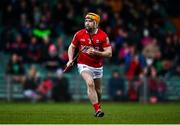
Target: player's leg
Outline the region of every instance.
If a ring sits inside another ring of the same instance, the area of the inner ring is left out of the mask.
[[[96,78],[95,80],[94,78],[95,88],[95,89],[97,93],[98,99],[98,103],[100,107],[100,108],[99,112],[96,112],[95,116],[98,117],[103,117],[104,116],[104,112],[101,111],[101,103],[100,105],[101,101],[102,89],[101,85],[102,81],[102,79],[100,78]]]
[[[94,78],[96,93],[97,91],[98,100],[99,106],[100,104],[100,109],[101,109],[101,104],[99,103],[101,103],[102,87],[101,84],[102,86],[102,78],[96,78],[95,80]],[[104,116],[104,112],[100,111],[101,112],[97,112],[96,115],[98,117],[103,117]]]
[[[97,94],[95,88],[94,79],[93,81],[92,73],[90,71],[84,70],[86,71],[82,71],[81,74],[82,78],[85,80],[87,87],[87,93],[90,100],[92,104],[94,104],[98,103],[98,99]]]
[[[101,83],[102,85],[102,79],[100,78],[96,78],[95,80],[94,78],[95,87],[96,93],[97,91],[98,100],[99,104],[101,102],[101,98],[102,90]]]
[[[84,70],[86,71],[82,71],[81,74],[81,75],[85,81],[87,86],[87,90],[88,96],[95,110],[95,116],[98,117],[103,117],[104,115],[105,114],[101,111],[100,106],[100,104],[98,102],[98,98],[97,93],[95,89],[95,86],[92,74],[90,71]]]
[[[98,102],[98,98],[97,93],[95,87],[94,78],[95,76],[93,70],[87,66],[86,65],[78,64],[78,68],[79,72],[84,80],[85,80],[87,87],[87,93],[90,100],[94,108],[96,113],[95,116],[98,117],[103,117],[104,115],[105,114],[101,111],[100,106],[100,104]]]

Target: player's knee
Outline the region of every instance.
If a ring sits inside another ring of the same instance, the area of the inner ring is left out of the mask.
[[[93,88],[95,87],[93,80],[88,80],[90,81],[87,81],[88,88],[92,89]]]

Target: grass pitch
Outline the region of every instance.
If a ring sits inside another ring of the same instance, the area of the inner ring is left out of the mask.
[[[97,118],[93,116],[93,109],[90,103],[85,102],[75,103],[39,103],[35,104],[27,103],[4,103],[0,102],[0,124],[7,123],[19,124],[23,123],[25,124],[32,123],[51,124],[55,123],[62,124],[82,124],[80,123],[87,124],[117,124],[124,123],[122,124],[131,123],[138,124],[143,123],[141,124],[152,123],[159,123],[163,124],[180,123],[180,103],[152,104],[125,103],[103,103],[102,107],[106,115],[102,118]]]

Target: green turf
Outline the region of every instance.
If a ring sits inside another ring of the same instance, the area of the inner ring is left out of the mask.
[[[82,123],[86,124],[89,123],[96,124],[94,123],[106,124],[104,123],[112,124],[117,123],[115,124],[124,123],[160,123],[165,124],[176,123],[180,123],[180,104],[178,103],[172,104],[174,103],[168,104],[157,104],[153,105],[147,104],[120,103],[105,103],[103,104],[103,108],[105,112],[105,117],[101,118],[95,118],[93,115],[93,110],[90,104],[82,102],[83,103],[40,103],[36,104],[24,103],[0,103],[0,124],[5,123],[43,123],[41,124],[50,123],[60,123],[58,124],[65,123],[69,123],[73,124],[75,123],[79,124]]]

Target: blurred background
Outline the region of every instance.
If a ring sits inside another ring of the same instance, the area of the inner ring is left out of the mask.
[[[153,103],[173,101],[180,101],[180,7],[179,9],[180,2],[176,0],[90,0],[0,0],[0,99],[7,101],[22,101],[37,102],[41,101],[46,102],[50,101],[54,102],[75,101],[81,101],[88,100],[85,83],[79,75],[76,66],[66,73],[61,72],[68,60],[67,51],[68,47],[75,32],[83,28],[84,24],[84,16],[89,11],[97,13],[101,16],[100,28],[104,30],[108,35],[113,49],[113,54],[112,58],[104,60],[103,94],[102,99],[106,101]]]

